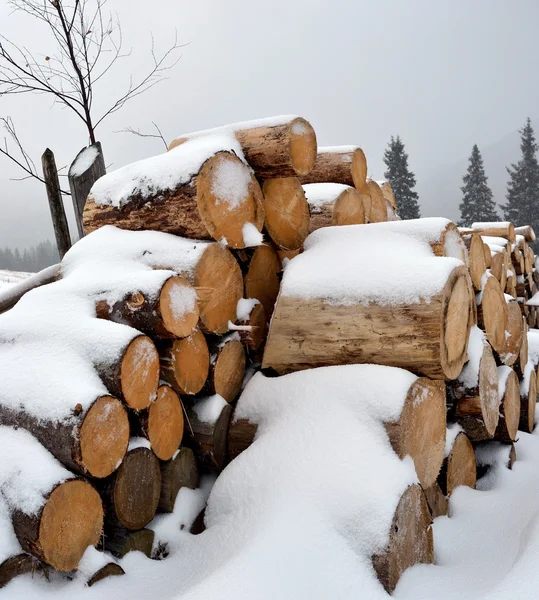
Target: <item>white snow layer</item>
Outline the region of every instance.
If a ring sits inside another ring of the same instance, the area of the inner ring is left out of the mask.
[[[306,184],[302,186],[307,200],[310,206],[312,213],[320,212],[321,207],[328,202],[333,202],[344,192],[349,189],[354,189],[350,186],[336,183],[316,183],[312,184]]]
[[[344,145],[340,146],[330,146],[318,147],[318,154],[331,153],[340,154],[344,154],[353,153],[359,147],[354,145]],[[350,163],[353,158],[349,157]]]
[[[445,446],[444,455],[447,458],[451,452],[456,439],[458,435],[464,431],[459,424],[454,423],[449,425],[446,430],[446,442]]]
[[[223,409],[228,403],[218,394],[199,400],[194,404],[193,409],[198,418],[201,422],[213,424],[216,423]]]
[[[458,377],[458,381],[462,384],[465,389],[472,389],[478,386],[479,380],[480,365],[484,348],[488,343],[485,334],[480,330],[478,326],[474,325],[470,331],[468,349],[468,360]]]
[[[292,260],[284,272],[280,293],[285,296],[313,299],[322,299],[329,303],[344,305],[358,303],[367,304],[371,302],[383,305],[395,305],[409,303],[429,302],[432,297],[442,291],[452,270],[463,263],[456,258],[435,257],[429,244],[402,233],[397,233],[398,227],[377,228],[377,225],[398,226],[403,222],[321,228],[309,235],[304,244],[305,251]]]
[[[243,225],[242,230],[242,235],[244,243],[246,247],[253,247],[261,245],[263,242],[263,235],[256,227],[253,223],[248,222]]]
[[[99,154],[98,147],[94,145],[88,147],[79,154],[75,162],[71,166],[69,170],[69,175],[75,177],[79,176],[85,173],[92,165]]]
[[[480,230],[482,229],[505,228],[509,228],[512,223],[507,221],[502,221],[498,222],[476,222],[472,223],[471,228]]]
[[[260,304],[259,300],[250,298],[248,299],[243,298],[238,301],[237,308],[237,319],[239,322],[248,320],[252,311],[257,304]]]
[[[221,134],[230,135],[235,133],[233,132],[263,127],[273,127],[287,124],[298,117],[295,115],[282,115],[277,116],[234,123],[226,125],[193,132],[185,133],[179,136],[178,139],[184,138],[193,139],[203,137],[213,136]]]
[[[0,292],[5,290],[24,281],[32,275],[32,273],[20,272],[5,270],[0,269]]]
[[[535,365],[539,364],[539,329],[530,328],[527,333],[528,337],[528,351],[529,359],[532,360]]]
[[[237,156],[244,160],[240,145],[232,133],[223,132],[216,135],[190,139],[181,145],[166,153],[129,164],[98,179],[92,188],[90,194],[97,204],[114,206],[120,208],[135,196],[144,198],[153,195],[167,192],[190,182],[193,176],[197,174],[204,162],[220,151],[226,150],[234,152]],[[228,174],[223,177],[224,182],[229,181]],[[234,188],[234,194],[238,193],[239,188]],[[237,202],[237,194],[232,202]],[[223,193],[227,190],[223,187]]]

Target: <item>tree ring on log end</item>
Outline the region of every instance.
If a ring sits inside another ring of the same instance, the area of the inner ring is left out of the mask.
[[[161,483],[161,474],[158,460],[152,451],[147,448],[137,448],[127,454],[118,471],[114,487],[114,506],[117,517],[121,524],[128,529],[137,530],[142,528],[153,519],[159,502]]]
[[[147,408],[156,396],[159,380],[159,356],[155,346],[149,337],[141,335],[132,340],[123,356],[120,369],[122,393],[125,401],[130,407],[137,411]]]
[[[271,245],[261,245],[256,248],[252,256],[247,274],[245,276],[245,298],[257,298],[265,308],[266,318],[269,321],[273,312],[276,299],[278,295],[280,285],[279,274],[282,269],[281,262],[277,253]]]
[[[180,338],[190,335],[197,325],[199,317],[199,306],[196,292],[190,283],[182,277],[174,276],[166,281],[161,291],[159,302],[159,311],[166,329],[177,337]]]
[[[505,341],[505,332],[507,324],[508,314],[506,301],[498,280],[494,277],[488,277],[482,295],[481,307],[483,326],[488,339],[494,349],[498,352],[502,351]]]
[[[193,395],[199,392],[204,385],[208,377],[210,362],[210,356],[206,338],[200,330],[196,330],[193,334],[186,338],[174,341],[172,348],[172,362],[174,373],[174,378],[180,393],[188,395]]]
[[[269,234],[274,242],[283,249],[295,250],[301,247],[309,232],[310,213],[308,203],[299,179],[292,177],[282,178],[269,179],[264,182],[263,186],[266,221],[265,225]]]
[[[243,277],[238,263],[230,251],[218,244],[211,244],[197,264],[194,280],[195,287],[199,296],[200,314],[200,320],[205,330],[212,333],[221,334],[229,330],[228,322],[236,320],[237,303],[243,295]]]
[[[536,397],[537,399],[537,381],[535,372],[532,372],[530,378],[530,382],[527,399],[527,427],[526,431],[530,433],[533,431],[535,423]]]
[[[490,344],[486,343],[483,348],[483,352],[480,364],[479,373],[479,395],[482,413],[482,417],[485,428],[487,432],[491,437],[494,435],[499,419],[499,406],[500,402],[498,384],[498,375],[496,363]]]
[[[236,340],[231,340],[226,343],[220,353],[215,365],[214,374],[214,379],[215,393],[220,395],[228,402],[232,402],[236,398],[240,391],[244,376],[246,363],[245,352],[242,344]]]
[[[366,223],[365,214],[365,209],[361,195],[355,188],[350,188],[342,192],[336,200],[333,207],[332,220],[332,225],[337,225],[342,226],[347,225],[362,224]]]
[[[352,158],[352,177],[354,185],[359,191],[364,188],[366,184],[367,174],[367,162],[366,157],[362,149],[358,147],[354,150]]]
[[[293,120],[289,126],[289,150],[291,165],[295,172],[300,176],[308,174],[314,166],[317,155],[317,143],[315,131],[309,122],[299,116]]]
[[[80,480],[70,480],[56,487],[50,495],[43,509],[40,521],[38,543],[43,554],[44,561],[59,571],[71,571],[75,569],[88,546],[96,546],[101,536],[103,525],[103,511],[101,498],[96,490],[87,482]]]
[[[125,455],[128,445],[130,432],[127,413],[120,401],[110,396],[104,396],[97,399],[89,409],[83,421],[79,436],[82,465],[89,475],[98,478],[106,477],[114,471]]]
[[[449,497],[455,489],[462,485],[475,488],[476,484],[476,465],[475,452],[471,442],[465,433],[459,433],[455,440],[451,451],[448,457],[447,470],[447,488],[446,492]]]
[[[369,221],[374,223],[387,221],[387,211],[386,202],[381,189],[375,181],[369,180],[367,184],[368,191],[371,199],[371,203],[369,215]]]
[[[511,441],[515,441],[517,436],[518,427],[520,418],[520,389],[518,377],[514,371],[511,371],[507,380],[505,392],[503,399],[503,414],[505,418],[505,426],[508,436]]]
[[[153,451],[160,460],[170,460],[179,447],[182,439],[184,427],[184,420],[182,407],[179,399],[177,395],[172,389],[165,385],[159,388],[156,401],[152,403],[149,409],[148,422],[148,437]]]
[[[246,247],[243,228],[245,224],[249,223],[254,225],[258,231],[262,230],[265,218],[262,193],[259,185],[250,168],[233,153],[222,150],[206,161],[199,172],[197,184],[197,205],[200,216],[209,233],[215,240],[220,241],[226,238],[226,245],[235,248],[242,248]]]

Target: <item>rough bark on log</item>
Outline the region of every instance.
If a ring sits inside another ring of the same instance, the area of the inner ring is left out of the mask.
[[[110,577],[123,575],[126,573],[121,566],[113,562],[111,562],[106,565],[97,571],[87,582],[87,586],[91,587],[100,581],[101,581]]]
[[[190,445],[197,460],[198,465],[203,469],[219,472],[223,470],[228,461],[227,444],[229,424],[232,412],[232,408],[228,403],[223,408],[218,418],[213,422],[206,422],[199,419],[194,409],[187,409],[189,425],[186,432],[186,443]]]
[[[248,166],[230,151],[219,151],[203,163],[198,173],[187,183],[166,191],[159,191],[143,195],[137,192],[120,208],[111,205],[97,204],[91,192],[84,208],[83,220],[85,232],[88,233],[108,224],[131,230],[156,230],[175,234],[188,238],[202,240],[226,240],[227,245],[236,248],[242,248],[246,246],[243,227],[250,222],[260,231],[264,222],[264,210],[260,186]],[[236,180],[246,183],[242,187],[243,196],[240,202],[232,202],[229,197],[229,183],[230,173],[234,173]]]
[[[498,368],[500,387],[500,416],[494,439],[504,442],[512,442],[516,440],[518,427],[520,418],[520,388],[518,378],[516,374],[510,367],[504,366]]]
[[[438,483],[437,482],[423,491],[425,496],[431,516],[433,520],[440,516],[447,516],[449,509],[449,503],[446,497],[443,493]]]
[[[184,395],[193,395],[201,391],[208,377],[210,362],[210,356],[206,338],[198,328],[193,334],[186,338],[163,343],[159,348],[161,360],[161,378],[172,386],[177,393]]]
[[[0,589],[4,588],[12,580],[21,575],[39,572],[43,569],[41,562],[32,555],[23,553],[11,557],[3,561],[0,565]]]
[[[468,437],[465,433],[461,432],[455,437],[450,451],[444,460],[438,479],[440,488],[445,496],[449,497],[457,487],[462,485],[475,488],[476,482],[476,462],[474,449]]]
[[[210,360],[210,364],[209,373],[204,386],[201,391],[201,395],[206,396],[219,395],[227,402],[231,402],[235,400],[240,391],[245,372],[246,362],[245,352],[237,334],[233,334],[224,338],[213,338],[209,340]]]
[[[373,556],[373,565],[380,581],[386,591],[391,594],[395,588],[400,577],[407,568],[419,563],[429,564],[434,562],[434,547],[430,512],[423,491],[419,485],[409,486],[403,494],[396,509],[390,532],[390,539],[386,552]]]
[[[180,446],[184,430],[184,419],[182,405],[176,393],[169,386],[163,385],[158,390],[156,399],[147,410],[140,414],[132,416],[137,434],[147,439],[150,443],[151,449],[160,460],[170,460]]]
[[[332,226],[362,224],[366,223],[365,204],[364,200],[365,194],[350,186],[345,186],[341,184],[321,183],[323,184],[309,184],[302,186],[310,207],[311,216],[309,234],[322,227]],[[370,206],[371,201],[369,196],[367,206]]]
[[[106,528],[121,526],[131,530],[137,530],[142,528],[154,518],[159,501],[161,486],[161,475],[159,461],[150,449],[142,447],[138,447],[129,451],[117,472],[102,486],[102,495],[107,509]]]
[[[480,232],[482,236],[502,237],[508,240],[509,242],[514,243],[516,239],[515,229],[513,224],[509,222],[489,223],[476,222],[472,224],[471,228]]]
[[[105,537],[105,550],[118,558],[122,558],[128,553],[132,551],[140,551],[150,559],[155,535],[154,531],[144,528],[136,531],[132,531],[122,527],[109,527]]]
[[[224,130],[232,131],[240,144],[247,162],[255,172],[258,178],[263,179],[278,177],[293,177],[308,174],[314,166],[317,154],[317,146],[316,135],[310,123],[301,117],[291,117],[280,123],[272,123],[270,119],[235,124],[215,129],[210,131],[217,133]],[[184,135],[174,140],[169,146],[171,150],[191,138],[210,133],[202,131]]]
[[[280,279],[279,274],[282,270],[281,261],[275,249],[270,245],[261,245],[256,248],[249,260],[247,273],[245,275],[244,280],[245,298],[256,298],[263,305],[265,312],[268,323],[273,313],[275,302],[279,291],[280,283]]]
[[[300,248],[309,232],[310,217],[309,206],[299,179],[295,177],[267,179],[263,185],[264,206],[266,218],[265,226],[269,235],[275,244],[281,248],[291,250]]]
[[[83,412],[80,404],[73,406],[73,411],[62,420],[47,419],[46,415],[37,418],[22,407],[16,410],[0,404],[0,424],[27,430],[59,461],[70,469],[79,473],[97,478],[107,477],[115,470],[125,455],[129,439],[129,423],[127,413],[120,401],[110,396],[100,396]]]
[[[525,375],[520,384],[520,414],[519,429],[528,433],[533,431],[535,423],[535,413],[537,401],[537,379],[533,363],[531,360],[525,370]]]
[[[460,372],[465,361],[469,332],[474,319],[473,295],[466,267],[460,265],[452,271],[443,290],[426,303],[392,306],[365,305],[359,302],[352,306],[329,305],[322,299],[305,299],[279,295],[264,353],[263,368],[272,368],[281,374],[314,367],[338,364],[371,363],[401,367],[434,379],[455,378]]]
[[[199,471],[193,451],[189,448],[182,448],[172,460],[161,462],[161,469],[162,481],[160,497],[158,507],[159,512],[169,513],[173,512],[175,501],[180,489],[184,487],[195,490],[199,483]]]
[[[370,210],[368,216],[368,221],[372,223],[387,222],[387,209],[385,199],[381,190],[377,183],[373,180],[369,179],[366,185],[371,201]]]
[[[506,301],[498,280],[490,275],[485,282],[483,291],[480,294],[478,305],[478,322],[480,327],[486,334],[487,338],[492,346],[497,352],[501,352],[505,343],[505,333],[508,317],[508,311]]]
[[[302,184],[331,182],[354,186],[360,191],[365,187],[367,174],[367,163],[364,152],[357,146],[339,146],[337,147],[322,147],[318,148],[318,152],[314,166],[310,172],[301,178]]]

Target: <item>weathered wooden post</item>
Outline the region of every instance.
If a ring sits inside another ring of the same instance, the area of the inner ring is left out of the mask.
[[[83,222],[82,217],[85,203],[91,188],[97,179],[98,179],[106,173],[104,158],[100,142],[94,144],[81,150],[70,167],[68,174],[69,183],[72,196],[75,217],[80,239],[84,236]]]
[[[42,165],[44,177],[56,241],[61,260],[71,246],[71,242],[68,225],[60,189],[58,173],[53,152],[48,147],[42,156]]]

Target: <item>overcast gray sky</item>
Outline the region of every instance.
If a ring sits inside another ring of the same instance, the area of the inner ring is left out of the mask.
[[[133,53],[95,93],[103,106],[126,86],[130,73],[141,73],[148,65],[149,31],[153,31],[158,47],[164,48],[172,39],[176,27],[181,42],[189,43],[167,81],[132,102],[97,130],[110,169],[162,151],[160,143],[114,132],[126,126],[149,130],[154,119],[169,140],[180,133],[242,120],[281,114],[301,114],[314,125],[320,145],[360,144],[366,152],[372,177],[380,178],[383,172],[382,153],[392,133],[402,135],[421,191],[421,183],[448,164],[467,157],[474,142],[486,147],[522,125],[526,117],[539,116],[539,2],[535,0],[158,0],[109,0],[108,7],[118,13],[123,25],[125,47],[133,46]],[[12,116],[29,151],[37,161],[47,145],[56,153],[58,165],[68,164],[86,143],[84,126],[44,96],[27,95],[15,97],[0,97],[0,116]],[[25,246],[53,236],[44,187],[32,181],[18,182],[9,180],[21,174],[0,155],[0,245]],[[0,33],[44,54],[54,52],[39,23],[23,15],[10,15],[7,0],[0,0]]]

